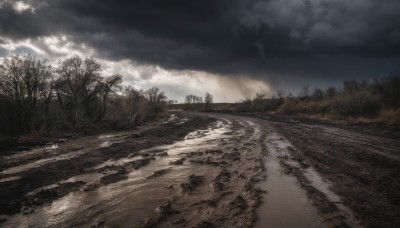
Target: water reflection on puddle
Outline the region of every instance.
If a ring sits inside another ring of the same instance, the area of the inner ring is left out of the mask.
[[[267,192],[264,196],[263,202],[258,210],[258,215],[259,219],[254,227],[262,228],[266,227],[277,228],[283,228],[296,227],[300,228],[319,227],[330,227],[328,224],[324,223],[317,210],[308,199],[305,190],[300,187],[295,177],[283,174],[278,156],[282,154],[277,151],[288,146],[286,142],[280,140],[280,136],[273,135],[267,138],[266,144],[269,154],[264,160],[267,173],[267,180],[258,185]]]
[[[196,173],[196,175],[206,175],[208,171],[206,167],[197,165],[193,165],[188,162],[178,166],[170,165],[170,162],[182,158],[183,154],[204,149],[210,149],[217,146],[223,140],[229,139],[231,136],[223,134],[230,130],[230,125],[219,121],[216,126],[205,131],[196,131],[189,134],[185,140],[179,141],[169,145],[159,146],[140,151],[139,154],[143,154],[160,150],[168,152],[168,156],[158,157],[151,161],[149,165],[142,167],[138,170],[133,170],[128,174],[128,178],[118,182],[110,184],[88,192],[78,191],[73,192],[51,203],[36,209],[34,213],[27,215],[19,214],[9,218],[3,225],[6,227],[26,227],[30,226],[47,227],[74,226],[84,227],[105,222],[110,226],[135,227],[141,224],[148,216],[152,214],[157,206],[164,203],[177,193],[179,184],[185,181],[189,175]],[[116,160],[110,160],[94,168],[98,169],[110,165],[122,165],[144,157],[137,155]],[[73,181],[82,180],[88,183],[98,178],[98,173],[89,173],[70,178],[66,181]],[[162,169],[169,169],[166,174],[154,179],[145,179],[156,171]],[[174,189],[166,188],[173,184]]]

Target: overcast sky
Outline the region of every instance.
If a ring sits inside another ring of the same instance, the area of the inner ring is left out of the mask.
[[[367,80],[400,72],[400,0],[394,0],[128,0],[124,1],[108,0],[0,0],[0,59],[16,54],[30,54],[46,58],[55,64],[61,59],[74,55],[85,57],[93,56],[101,61],[106,75],[121,73],[126,83],[140,89],[156,86],[166,91],[169,98],[182,101],[186,94],[202,95],[206,92],[212,93],[218,101],[234,102],[261,92],[270,95],[281,88],[297,93],[304,85],[317,86],[337,85],[344,80],[356,79]]]

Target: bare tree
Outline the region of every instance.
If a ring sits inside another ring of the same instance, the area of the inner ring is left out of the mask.
[[[203,103],[202,97],[193,95],[187,95],[185,99],[185,103],[190,104],[196,104]]]
[[[64,108],[69,114],[69,119],[75,122],[80,120],[85,115],[91,116],[92,114],[89,105],[93,98],[101,89],[101,67],[99,63],[92,58],[83,59],[77,56],[62,61],[57,71],[59,75],[59,80],[57,84],[57,92],[59,103],[63,104]]]
[[[136,125],[137,122],[143,120],[144,116],[145,106],[144,108],[145,101],[144,92],[142,91],[135,90],[133,87],[129,86],[125,87],[124,91],[125,101],[124,107],[125,107],[128,113],[128,117],[129,123],[132,126]]]
[[[327,88],[325,93],[326,93],[327,96],[331,98],[335,96],[337,93],[337,89],[335,87],[331,86]]]
[[[146,91],[146,96],[150,107],[152,111],[152,115],[155,116],[161,111],[166,102],[167,97],[166,96],[164,92],[165,91],[160,91],[160,89],[156,87],[153,87]]]
[[[317,100],[322,100],[324,96],[324,92],[323,90],[319,88],[315,88],[313,92],[312,97],[313,99],[319,101]]]
[[[206,104],[212,104],[213,102],[213,96],[209,93],[207,92],[205,95],[205,99],[204,99]]]
[[[284,100],[282,99],[284,98],[288,95],[287,94],[283,89],[279,89],[277,92],[277,95],[280,100]]]
[[[305,99],[308,99],[310,96],[310,87],[311,86],[307,85],[306,86],[305,85],[300,93],[299,93],[298,97]]]
[[[206,111],[210,111],[212,109],[213,97],[210,93],[206,92],[204,99],[205,105],[205,109]]]
[[[6,59],[0,70],[0,84],[1,90],[6,96],[10,98],[13,104],[13,111],[14,113],[13,118],[18,126],[25,131],[29,131],[35,127],[35,114],[38,101],[44,93],[52,73],[51,71],[51,67],[46,60],[37,60],[35,57],[29,56],[22,57],[16,56],[10,59]]]
[[[105,78],[104,80],[100,81],[99,86],[100,87],[99,91],[99,95],[100,103],[97,117],[96,121],[100,121],[104,116],[106,112],[107,104],[110,95],[114,95],[117,90],[121,89],[122,77],[122,76],[117,74],[110,77]]]

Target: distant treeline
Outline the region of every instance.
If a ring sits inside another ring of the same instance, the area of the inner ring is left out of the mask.
[[[172,109],[180,109],[194,111],[230,112],[235,113],[262,113],[292,115],[297,115],[316,118],[343,120],[351,122],[377,123],[381,123],[389,125],[400,125],[400,75],[393,75],[385,78],[366,81],[359,81],[353,80],[344,82],[341,86],[337,87],[331,86],[325,89],[317,88],[311,89],[310,86],[304,86],[301,92],[296,96],[281,89],[270,97],[262,93],[258,93],[252,98],[248,98],[236,103],[213,103],[213,96],[207,92],[204,98],[194,95],[187,95],[184,104],[174,104],[169,107]]]
[[[333,87],[329,87],[325,90],[318,88],[311,90],[309,86],[304,86],[303,90],[296,96],[281,90],[270,98],[266,98],[266,94],[257,94],[254,98],[243,100],[240,104],[233,106],[231,111],[236,112],[267,112],[291,115],[297,115],[314,116],[331,119],[345,119],[359,121],[375,121],[390,124],[400,124],[400,79],[399,74],[382,79],[378,79],[370,81],[345,81],[340,88]]]
[[[122,76],[117,74],[107,76],[103,75],[100,63],[91,57],[85,59],[75,56],[62,61],[55,67],[51,66],[48,61],[29,56],[17,56],[3,60],[0,65],[0,134],[15,134],[28,133],[34,131],[55,129],[66,130],[83,129],[93,127],[98,127],[102,124],[115,127],[122,126],[133,126],[156,116],[160,113],[166,103],[166,95],[161,91],[154,87],[146,91],[136,90],[131,87],[122,87]]]
[[[206,92],[204,97],[204,101],[203,98],[200,96],[192,95],[188,95],[185,97],[185,101],[183,105],[176,105],[173,107],[179,107],[183,109],[183,110],[198,111],[212,111],[213,109],[213,105],[212,107],[213,101],[213,97],[210,93]]]

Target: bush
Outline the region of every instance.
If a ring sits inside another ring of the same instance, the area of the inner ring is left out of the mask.
[[[277,111],[280,113],[289,115],[293,115],[299,112],[299,110],[297,106],[297,102],[292,98],[288,97],[286,97],[283,102],[279,107]]]
[[[332,108],[335,113],[341,116],[349,117],[362,116],[374,116],[379,112],[380,108],[380,103],[378,98],[367,92],[354,92],[352,93],[347,93],[336,96],[333,101]]]
[[[312,101],[306,102],[308,101],[302,101],[297,104],[298,113],[299,112],[305,114],[311,114],[324,113],[328,112],[329,108],[329,101],[322,100],[324,101]]]
[[[379,116],[380,121],[387,124],[388,125],[400,125],[400,109],[384,109],[380,111]]]

